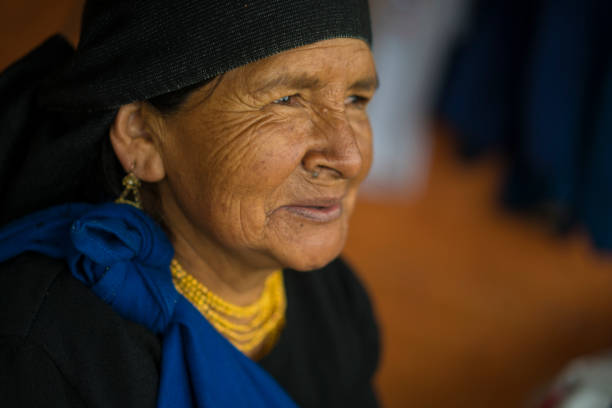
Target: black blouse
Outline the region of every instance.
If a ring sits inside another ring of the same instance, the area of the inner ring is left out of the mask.
[[[38,254],[28,253],[0,265],[0,402],[6,407],[155,407],[161,354],[161,343],[157,336],[142,326],[123,319],[72,276],[64,263]],[[277,345],[259,364],[272,375],[300,407],[377,407],[371,379],[377,367],[379,352],[378,330],[367,294],[357,278],[342,260],[338,259],[322,269],[310,272],[285,271],[285,284],[287,295],[286,325]]]

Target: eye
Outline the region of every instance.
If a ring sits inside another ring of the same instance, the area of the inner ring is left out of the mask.
[[[288,106],[295,105],[298,103],[298,99],[299,95],[295,94],[296,95],[287,95],[275,100],[272,102],[273,104],[284,105]]]
[[[347,97],[345,101],[345,105],[350,105],[359,108],[365,108],[370,99],[370,98],[365,97],[357,95],[349,95],[351,96]]]

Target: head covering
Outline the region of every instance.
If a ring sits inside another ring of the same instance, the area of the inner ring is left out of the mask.
[[[0,103],[0,187],[4,197],[0,205],[0,225],[38,209],[69,201],[99,201],[103,199],[98,172],[101,143],[120,105],[161,95],[211,78],[235,68],[290,49],[332,38],[358,38],[371,45],[370,19],[367,0],[206,0],[89,0],[85,5],[80,42],[75,52],[60,36],[54,37],[0,75],[0,93],[6,97]]]
[[[124,1],[92,0],[87,3],[84,12],[81,39],[73,60],[59,76],[57,85],[47,90],[46,102],[56,108],[75,110],[89,109],[94,110],[111,109],[136,100],[142,100],[173,91],[219,75],[232,69],[283,51],[327,39],[342,37],[359,38],[370,44],[371,35],[367,0],[303,0],[259,1],[233,0]]]

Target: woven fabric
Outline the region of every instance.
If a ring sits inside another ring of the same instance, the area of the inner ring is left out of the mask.
[[[111,109],[136,100],[143,100],[179,89],[219,75],[232,69],[286,50],[323,40],[342,37],[357,38],[371,44],[371,31],[367,0],[250,0],[176,0],[172,1],[136,0],[127,1],[89,0],[85,8],[80,42],[75,57],[46,90],[44,97],[45,104],[56,109],[75,110],[90,110]]]

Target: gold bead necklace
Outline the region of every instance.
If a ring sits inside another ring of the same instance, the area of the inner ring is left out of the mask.
[[[233,345],[244,353],[248,353],[254,350],[258,345],[263,345],[262,352],[266,353],[277,341],[285,322],[286,299],[282,271],[278,270],[269,276],[266,280],[263,292],[258,300],[248,306],[240,306],[229,303],[216,295],[185,271],[177,260],[173,259],[170,265],[173,281],[177,291],[193,304],[211,324],[215,329],[230,341]]]

